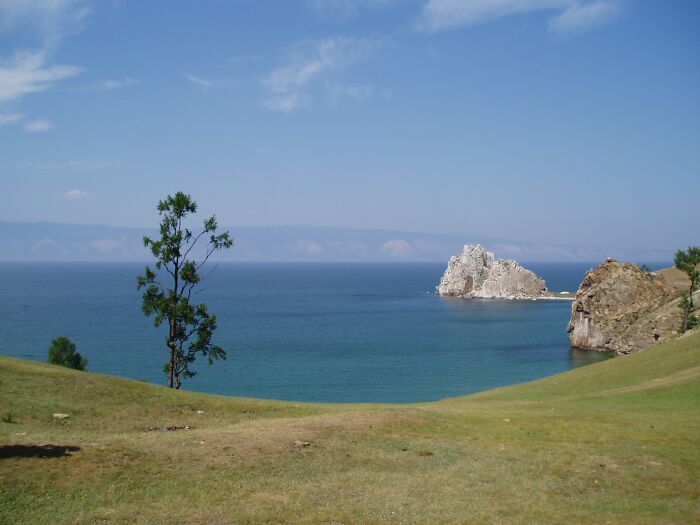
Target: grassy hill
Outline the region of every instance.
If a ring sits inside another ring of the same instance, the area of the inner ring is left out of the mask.
[[[435,403],[411,405],[324,405],[251,400],[172,391],[154,385],[0,357],[0,410],[13,416],[14,423],[0,423],[0,523],[525,523],[631,523],[699,523],[700,515],[700,332],[638,354],[617,358],[538,381]],[[169,431],[162,428],[187,425],[193,428]],[[53,417],[54,413],[70,414],[62,420]]]

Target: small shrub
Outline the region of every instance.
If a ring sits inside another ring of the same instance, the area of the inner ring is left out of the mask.
[[[683,333],[689,330],[691,330],[700,325],[700,319],[693,313],[696,309],[692,303],[689,298],[689,294],[683,294],[681,297],[681,307],[685,313],[685,317],[681,328],[679,332]]]
[[[82,357],[80,353],[76,352],[76,345],[68,337],[62,336],[53,340],[48,352],[48,363],[55,364],[77,370],[85,370],[87,366],[87,359]]]
[[[680,330],[680,334],[692,329],[698,325],[698,319],[695,314],[696,308],[694,301],[693,295],[700,287],[700,247],[689,247],[687,251],[677,250],[674,260],[675,267],[683,272],[688,276],[690,283],[688,291],[683,297],[681,302],[681,306],[683,310],[683,322]]]
[[[2,421],[5,423],[11,424],[14,423],[12,413],[8,412],[2,416]]]

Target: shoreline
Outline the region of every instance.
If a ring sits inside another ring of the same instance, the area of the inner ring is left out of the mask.
[[[574,301],[576,294],[567,292],[549,292],[553,295],[544,296],[537,299],[538,300],[559,300]]]

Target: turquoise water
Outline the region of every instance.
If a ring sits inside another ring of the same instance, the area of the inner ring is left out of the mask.
[[[204,291],[198,295],[218,317],[217,343],[228,351],[228,361],[198,366],[199,375],[185,383],[185,388],[220,394],[306,401],[353,402],[409,402],[435,400],[543,377],[603,358],[599,353],[571,350],[565,329],[571,312],[569,301],[470,301],[439,297],[433,293],[445,266],[441,263],[229,263],[220,265],[204,283]],[[89,370],[164,384],[163,364],[166,360],[164,336],[140,311],[140,295],[134,284],[144,264],[4,263],[0,265],[0,327],[2,334],[0,353],[44,362],[52,338],[62,335],[70,337],[89,360]],[[589,264],[531,264],[547,281],[551,289],[575,291]]]

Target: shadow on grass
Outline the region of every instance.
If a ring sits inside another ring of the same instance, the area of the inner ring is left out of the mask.
[[[6,445],[0,446],[0,459],[37,457],[40,458],[51,458],[67,456],[71,456],[70,452],[80,451],[80,447],[74,446],[68,446],[45,444],[47,445]]]

